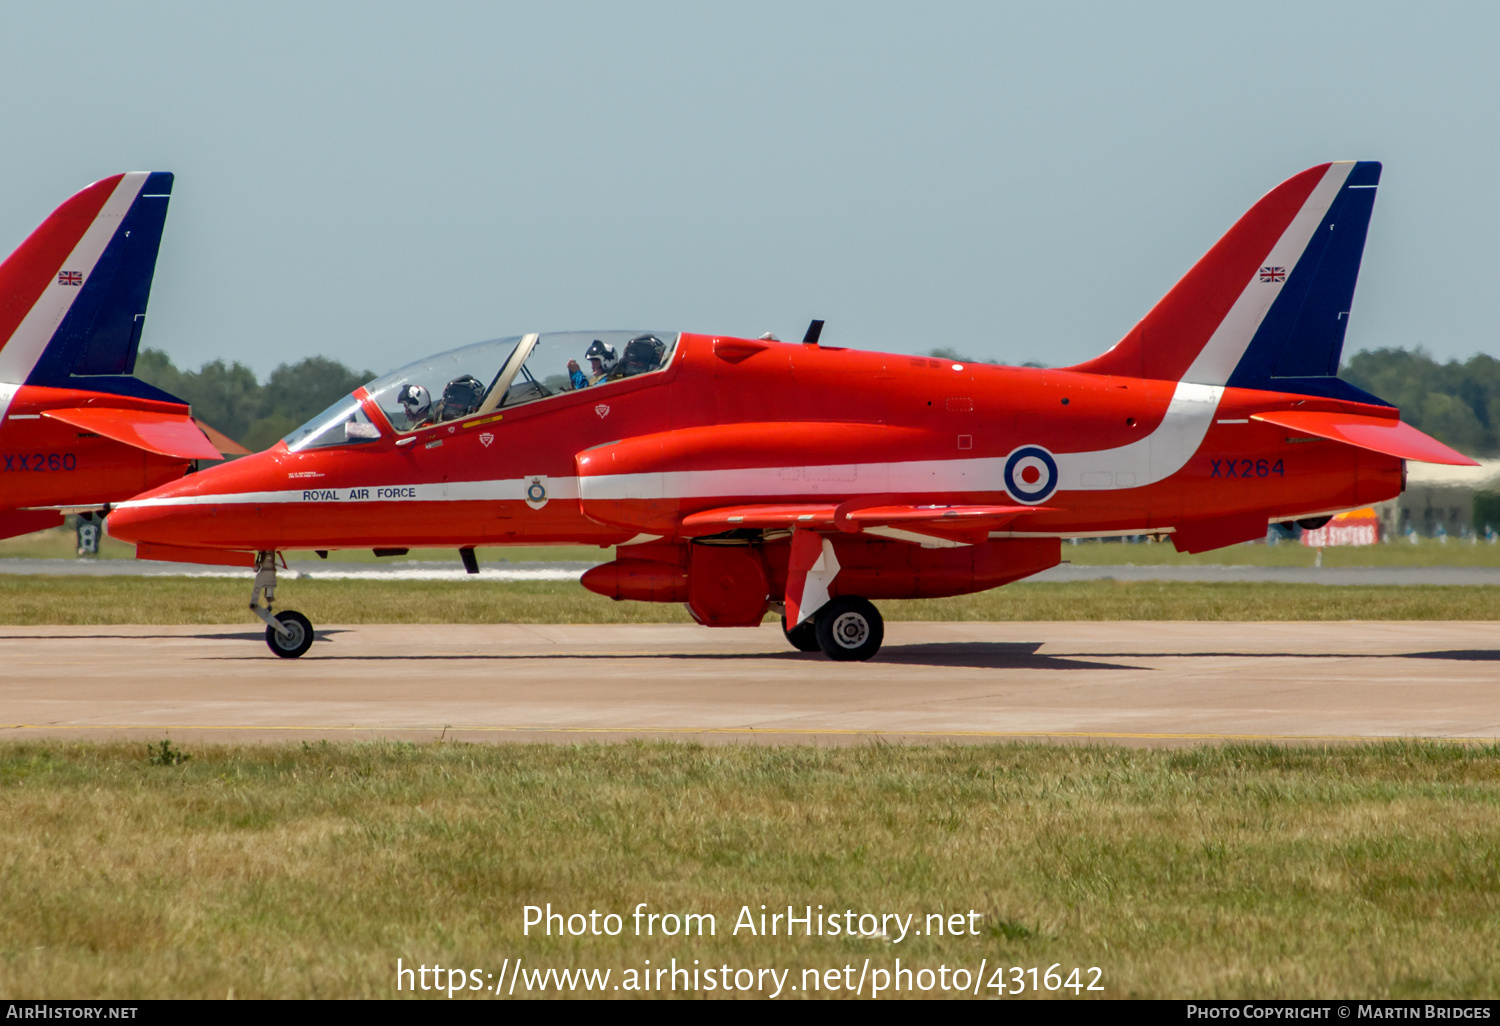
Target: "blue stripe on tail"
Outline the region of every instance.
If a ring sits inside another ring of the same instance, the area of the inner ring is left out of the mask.
[[[114,376],[133,374],[174,175],[158,171],[149,176],[28,378],[27,384],[60,387],[78,387],[133,394],[137,390]],[[74,380],[81,376],[90,376],[86,381]]]
[[[1336,377],[1381,168],[1380,162],[1357,162],[1285,282],[1227,384],[1232,387],[1290,392],[1389,405]]]

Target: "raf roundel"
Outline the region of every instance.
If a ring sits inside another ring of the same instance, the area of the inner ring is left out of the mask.
[[[1056,463],[1051,453],[1038,445],[1027,445],[1016,448],[1006,459],[1004,469],[1004,485],[1007,492],[1017,501],[1026,504],[1035,504],[1045,501],[1057,488],[1059,475]]]

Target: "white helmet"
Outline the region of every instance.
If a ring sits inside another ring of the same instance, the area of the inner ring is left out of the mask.
[[[421,385],[407,384],[402,387],[398,395],[398,401],[403,407],[410,421],[414,423],[425,417],[429,412],[431,405],[431,397],[427,389]]]
[[[618,361],[617,353],[613,346],[607,344],[600,340],[595,338],[584,355],[586,359],[598,359],[601,364],[603,371],[607,373],[613,369]]]

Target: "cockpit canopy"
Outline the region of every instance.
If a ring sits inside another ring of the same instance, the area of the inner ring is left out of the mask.
[[[669,365],[679,337],[677,333],[630,331],[537,333],[493,340],[456,349],[394,371],[364,386],[397,434],[546,399],[579,389],[604,387],[628,377],[656,372]],[[366,415],[359,401],[350,394],[284,438],[291,451],[372,441],[381,437],[381,428]]]

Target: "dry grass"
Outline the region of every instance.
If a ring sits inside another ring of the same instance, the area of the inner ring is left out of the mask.
[[[1105,582],[1021,583],[981,594],[947,599],[884,601],[878,603],[889,620],[946,621],[1176,620],[1494,620],[1500,613],[1500,588],[1485,586],[1330,586],[1241,583]],[[610,601],[569,582],[412,581],[284,581],[278,592],[278,607],[298,609],[318,624],[425,623],[648,623],[691,622],[682,605]],[[0,625],[207,624],[248,622],[249,572],[241,579],[193,578],[68,577],[0,575]]]
[[[1062,559],[1081,565],[1166,565],[1173,566],[1226,565],[1312,567],[1319,551],[1291,541],[1269,546],[1260,542],[1240,544],[1197,554],[1179,554],[1170,542],[1133,544],[1084,540],[1076,544],[1063,543]],[[1500,545],[1480,541],[1449,539],[1446,543],[1423,537],[1415,543],[1403,540],[1369,546],[1333,546],[1322,550],[1321,565],[1328,568],[1430,566],[1500,567]]]
[[[496,971],[505,957],[543,966],[621,969],[669,960],[790,968],[891,964],[1101,966],[1107,997],[1497,996],[1500,987],[1500,751],[1422,743],[1336,748],[1224,747],[1177,751],[1027,745],[835,748],[701,747],[670,743],[580,746],[362,744],[192,748],[189,762],[153,766],[143,745],[0,745],[0,992],[9,997],[393,996],[395,960]],[[883,911],[982,911],[979,938],[735,938],[727,932],[742,904]],[[523,904],[627,912],[643,900],[654,910],[715,912],[720,932],[704,939],[522,937]]]

